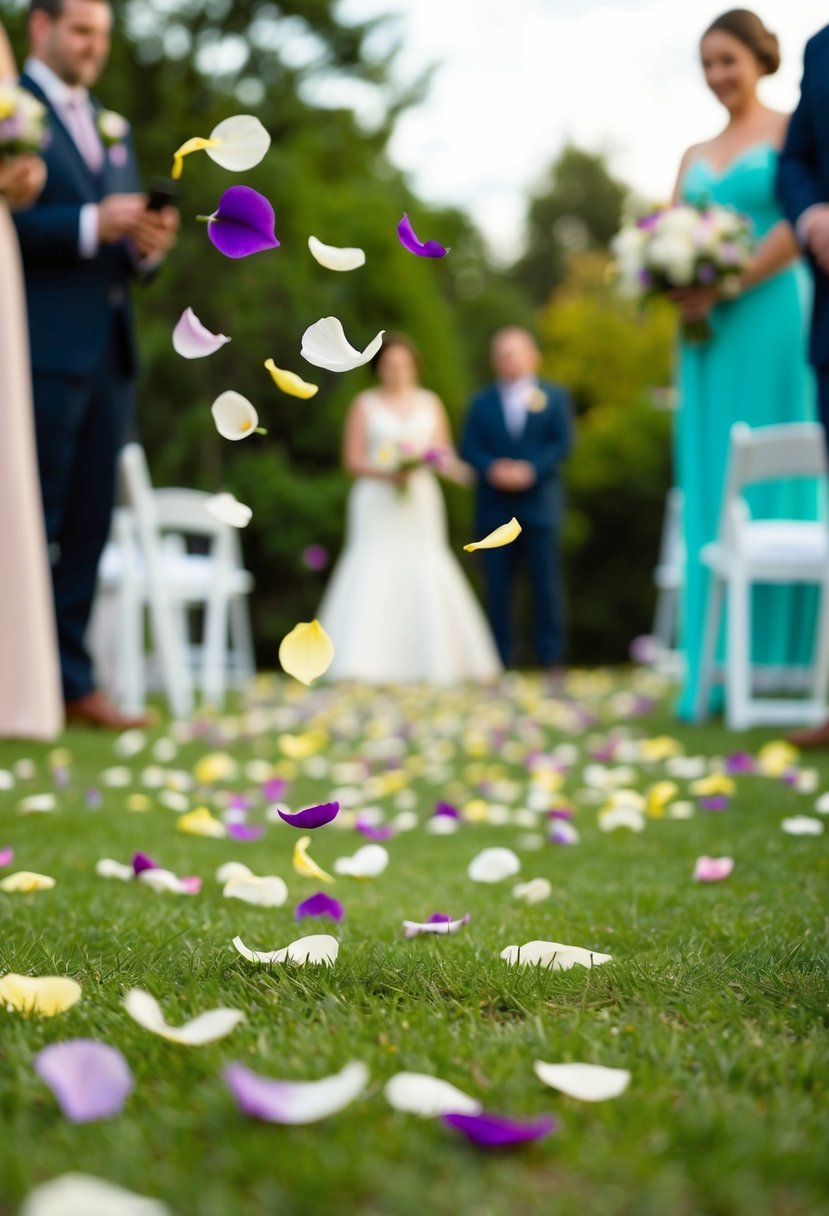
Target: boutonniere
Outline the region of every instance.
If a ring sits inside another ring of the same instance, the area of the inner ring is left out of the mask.
[[[130,130],[130,125],[124,117],[112,110],[103,110],[98,113],[97,120],[97,130],[107,151],[111,162],[115,165],[122,166],[126,163],[127,153],[125,142]]]
[[[542,412],[546,407],[548,403],[548,394],[541,388],[536,386],[529,395],[527,402],[527,410],[534,413]]]

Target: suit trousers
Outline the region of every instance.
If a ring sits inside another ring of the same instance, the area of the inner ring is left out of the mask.
[[[819,417],[825,431],[828,445],[829,443],[829,367],[816,368],[817,383],[818,387],[818,407]]]
[[[127,374],[122,329],[113,319],[112,331],[102,358],[92,374],[81,378],[35,373],[33,380],[38,459],[54,591],[64,700],[68,702],[84,696],[95,688],[92,667],[84,642],[95,591],[98,563],[109,533],[115,497],[117,460],[131,417],[134,398],[134,379]]]
[[[532,598],[533,620],[532,639],[537,660],[543,667],[561,662],[564,645],[564,623],[562,582],[557,529],[550,527],[525,527],[517,539],[507,546],[483,551],[487,612],[502,662],[509,667],[513,652],[513,595],[522,566],[529,577]]]

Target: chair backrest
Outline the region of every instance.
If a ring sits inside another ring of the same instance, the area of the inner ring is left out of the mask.
[[[829,472],[824,430],[820,424],[807,422],[773,425],[753,429],[743,422],[737,422],[731,428],[729,457],[720,518],[720,535],[727,538],[735,507],[742,499],[742,490],[753,484],[796,477],[819,478],[823,487]]]

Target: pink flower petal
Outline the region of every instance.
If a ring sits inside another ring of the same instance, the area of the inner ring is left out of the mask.
[[[695,880],[706,882],[720,881],[730,876],[734,867],[734,859],[726,856],[718,858],[714,858],[706,856],[701,856],[696,860],[693,876]]]
[[[39,1052],[34,1061],[35,1070],[53,1092],[64,1115],[74,1123],[85,1123],[111,1117],[120,1112],[134,1085],[133,1077],[126,1060],[117,1049],[107,1044],[88,1039],[74,1039],[50,1045]]]
[[[184,311],[173,332],[172,340],[175,351],[184,358],[189,360],[207,357],[232,340],[225,335],[213,333],[206,328],[189,306]]]
[[[0,850],[0,868],[6,867],[12,864],[15,855],[13,847],[8,847]]]

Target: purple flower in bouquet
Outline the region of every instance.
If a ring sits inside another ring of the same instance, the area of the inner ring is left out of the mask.
[[[329,563],[329,554],[327,549],[323,546],[319,544],[313,544],[306,547],[302,553],[302,563],[306,568],[315,572],[320,572],[326,569]]]

